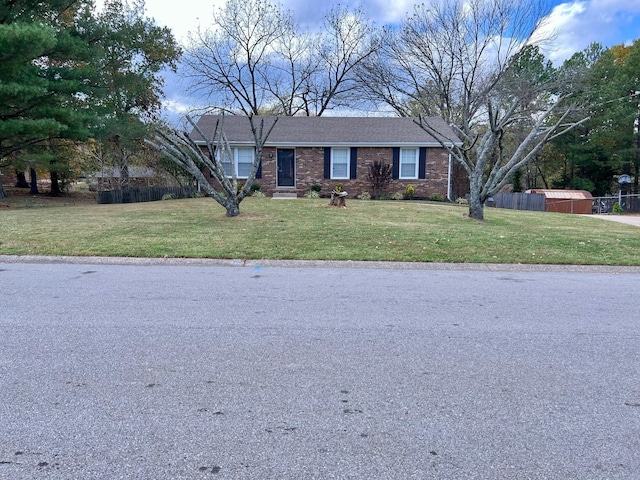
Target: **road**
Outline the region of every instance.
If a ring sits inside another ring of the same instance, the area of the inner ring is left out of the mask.
[[[476,479],[640,479],[640,336],[638,302],[640,275],[624,269],[554,269],[438,267],[376,268],[266,264],[119,265],[95,263],[4,263],[0,263],[0,478],[5,479]]]

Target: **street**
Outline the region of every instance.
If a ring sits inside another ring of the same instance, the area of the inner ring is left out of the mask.
[[[640,274],[613,269],[602,271],[436,268],[356,268],[328,266],[280,266],[273,264],[186,265],[0,262],[0,479],[9,479],[475,479],[637,479],[640,475]]]

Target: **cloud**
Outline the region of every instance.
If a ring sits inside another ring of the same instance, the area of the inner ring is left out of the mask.
[[[553,62],[558,64],[575,53],[583,50],[595,41],[607,47],[622,43],[629,43],[636,39],[640,38],[640,2],[627,0],[587,0],[562,3],[553,8],[552,12],[546,20],[542,35],[547,36],[552,35],[552,42],[543,48]]]

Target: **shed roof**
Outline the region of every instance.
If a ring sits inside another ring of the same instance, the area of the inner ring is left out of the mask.
[[[543,194],[548,199],[587,199],[591,200],[593,198],[591,193],[587,191],[583,190],[573,190],[551,189],[532,189],[527,191],[527,193],[532,193]]]
[[[277,122],[266,143],[267,146],[371,146],[441,146],[440,141],[417,125],[415,118],[403,117],[308,117],[304,116],[290,117],[278,117]],[[224,128],[228,141],[233,144],[253,144],[254,140],[247,117],[240,115],[225,115],[224,120]],[[430,117],[423,120],[433,127],[447,144],[460,143],[452,128],[440,118]],[[214,135],[217,122],[223,117],[215,115],[202,115],[196,125],[210,138]],[[269,128],[276,117],[268,116],[257,116],[255,125],[259,125],[259,120],[264,119],[265,131]],[[200,136],[194,133],[194,141],[203,140]]]

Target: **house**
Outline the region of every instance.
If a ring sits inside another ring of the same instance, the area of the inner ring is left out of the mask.
[[[371,192],[371,183],[368,179],[369,166],[377,159],[392,166],[392,180],[386,192],[405,191],[406,185],[414,185],[416,198],[438,195],[448,199],[451,187],[451,158],[438,140],[417,125],[414,118],[388,117],[301,117],[279,117],[263,148],[261,165],[256,180],[265,194],[301,196],[315,185],[322,186],[321,193],[327,194],[340,183],[352,198],[364,192]],[[238,179],[247,178],[254,158],[254,139],[247,116],[224,116],[224,130],[232,151]],[[448,142],[459,142],[454,132],[441,118],[428,118],[428,123]],[[198,120],[198,126],[207,138],[212,139],[220,116],[204,115]],[[265,132],[275,117],[254,117],[257,126],[261,118],[265,120]],[[199,144],[204,145],[202,138],[195,134],[191,137]]]

